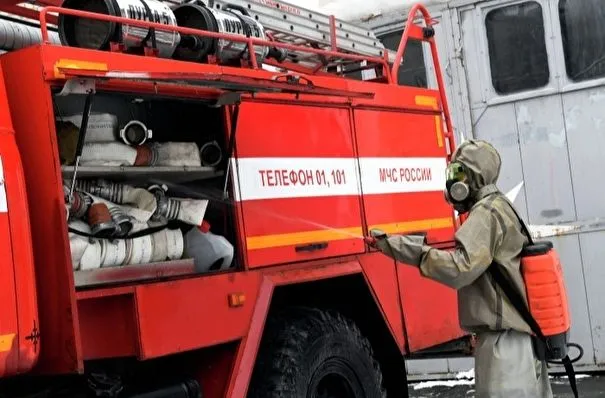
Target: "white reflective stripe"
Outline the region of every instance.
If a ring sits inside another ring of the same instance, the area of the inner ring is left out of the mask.
[[[446,158],[360,158],[361,180],[363,195],[420,192],[442,191],[445,187],[445,172],[447,165]]]
[[[361,179],[358,178],[357,159],[353,158],[239,158],[235,163],[232,158],[232,170],[234,181],[238,181],[235,188],[234,196],[236,201],[246,200],[360,195],[361,190],[366,195],[442,191],[445,186],[445,171],[447,163],[445,158],[359,158],[359,166],[361,170]]]
[[[317,197],[360,195],[358,184],[356,158],[239,158],[237,173],[239,177],[239,200]]]
[[[7,197],[5,185],[5,180],[4,175],[2,158],[0,156],[0,213],[4,213],[8,212],[7,203]]]

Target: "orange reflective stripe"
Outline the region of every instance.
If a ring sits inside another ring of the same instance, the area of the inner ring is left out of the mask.
[[[438,147],[442,148],[443,146],[443,138],[442,125],[442,121],[440,116],[435,116],[435,120],[436,130],[437,137]]]
[[[419,106],[429,107],[434,110],[439,110],[437,99],[434,97],[426,96],[422,96],[420,95],[415,97],[415,104]],[[435,121],[437,140],[438,147],[443,147],[443,132],[441,116],[436,114]]]
[[[369,229],[378,229],[388,234],[401,233],[414,232],[427,231],[433,229],[440,229],[453,227],[453,220],[450,216],[445,218],[425,219],[422,220],[406,221],[384,224],[375,225],[369,226]]]
[[[419,106],[422,106],[429,107],[432,109],[438,109],[438,105],[437,100],[435,97],[419,95],[415,97],[415,104]]]
[[[108,71],[108,66],[106,63],[86,61],[84,60],[60,59],[55,62],[54,69],[54,78],[65,78],[65,75],[59,71],[59,68],[84,69],[87,70],[104,71]]]
[[[358,238],[360,239],[363,237],[361,225],[357,227],[318,230],[281,234],[247,237],[246,241],[248,250],[262,249],[319,242],[328,241],[333,241]]]
[[[13,345],[13,342],[16,335],[13,333],[10,334],[0,335],[0,352],[6,352],[10,351]]]
[[[333,241],[349,239],[361,239],[363,235],[361,226],[357,227],[318,230],[281,234],[266,235],[247,237],[246,240],[248,250],[254,250],[304,244],[328,241]],[[384,224],[372,225],[368,229],[379,229],[388,234],[424,231],[435,229],[440,229],[453,227],[453,221],[451,217],[441,218],[406,221]]]

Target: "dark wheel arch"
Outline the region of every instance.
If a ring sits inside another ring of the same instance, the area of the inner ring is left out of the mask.
[[[386,392],[383,387],[383,376],[369,341],[361,332],[355,323],[336,311],[304,307],[291,307],[274,314],[268,319],[251,382],[248,398],[329,398],[333,397],[346,398],[386,398]]]

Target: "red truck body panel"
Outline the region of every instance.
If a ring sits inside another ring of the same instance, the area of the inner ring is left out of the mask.
[[[40,48],[36,47],[5,55],[2,60],[3,73],[15,128],[17,145],[22,158],[24,175],[27,185],[28,211],[16,215],[29,217],[35,227],[31,229],[36,282],[39,305],[41,344],[38,371],[56,373],[80,371],[83,366],[77,314],[68,236],[65,232],[67,228],[65,209],[63,203],[62,179],[58,154],[50,87],[42,78],[44,71]],[[23,76],[17,82],[15,76]]]
[[[243,96],[237,119],[235,154],[231,160],[238,244],[243,270],[111,287],[76,289],[71,259],[51,91],[64,85],[66,73],[100,79],[107,72],[145,72],[145,80],[179,78],[191,81],[217,76],[256,87],[274,83],[273,73],[256,69],[224,67],[162,59],[80,49],[42,44],[0,57],[12,114],[2,105],[0,126],[15,125],[16,146],[11,131],[0,131],[0,148],[8,200],[8,213],[3,212],[0,190],[0,243],[0,253],[14,261],[1,264],[3,308],[0,327],[0,375],[22,373],[32,367],[40,355],[34,372],[52,374],[83,372],[85,361],[129,357],[145,360],[237,342],[234,358],[221,357],[219,367],[202,371],[209,375],[223,368],[230,370],[224,386],[218,382],[204,387],[211,397],[224,390],[227,397],[244,397],[275,288],[353,275],[361,275],[402,355],[464,336],[457,323],[456,292],[421,277],[417,269],[397,264],[365,245],[363,238],[370,228],[380,228],[389,233],[426,232],[429,244],[452,248],[456,219],[443,197],[444,170],[453,145],[449,123],[441,117],[447,106],[443,92],[322,76],[311,76],[315,87],[335,95],[261,93]],[[157,85],[131,80],[110,79],[97,84],[105,90],[215,99],[224,89],[193,85]],[[229,131],[232,109],[226,109],[224,117]],[[360,98],[370,91],[374,98]]]
[[[37,299],[32,248],[30,221],[27,209],[27,197],[20,153],[16,145],[9,105],[6,97],[4,81],[0,78],[0,257],[2,261],[0,265],[0,302],[2,306],[0,313],[0,376],[29,372],[36,363],[40,349]]]
[[[439,115],[432,113],[420,113],[412,111],[394,112],[363,109],[355,111],[355,122],[359,152],[365,217],[369,228],[378,228],[388,233],[427,232],[427,243],[432,244],[450,243],[453,239],[454,223],[451,207],[445,202],[441,190],[445,185],[443,169],[446,163],[446,150],[440,124],[435,122]],[[432,346],[436,335],[458,337],[459,331],[453,325],[458,325],[456,295],[451,289],[422,277],[417,269],[409,267],[395,267],[401,295],[401,303],[405,319],[409,350],[415,351]],[[433,109],[437,108],[437,98],[425,94],[416,96],[415,104],[434,103]],[[432,316],[426,316],[429,308],[435,311]]]

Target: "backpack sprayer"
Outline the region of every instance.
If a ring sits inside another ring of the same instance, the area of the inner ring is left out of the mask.
[[[520,257],[520,269],[524,282],[528,305],[520,293],[503,271],[503,267],[494,260],[487,271],[501,288],[515,308],[534,333],[533,340],[537,357],[550,363],[563,365],[569,378],[571,387],[576,398],[578,396],[573,363],[578,361],[583,355],[583,349],[577,344],[568,342],[571,323],[567,296],[562,269],[558,254],[554,249],[552,242],[535,243],[527,226],[516,210],[514,206],[505,196],[500,194],[494,186],[492,192],[502,196],[513,211],[528,239],[528,243],[522,250]],[[467,180],[469,173],[465,165],[459,162],[449,163],[446,173],[445,199],[455,207],[466,208],[470,197],[470,187]],[[568,357],[568,347],[576,347],[580,354],[572,360]]]
[[[571,388],[576,398],[578,394],[574,368],[573,364],[583,357],[583,348],[578,344],[569,342],[569,333],[571,325],[568,300],[564,280],[562,268],[558,254],[550,241],[535,243],[532,238],[528,228],[510,201],[505,198],[521,224],[524,233],[529,240],[528,245],[524,247],[521,253],[521,270],[526,290],[528,307],[520,293],[505,274],[501,265],[494,261],[487,270],[502,289],[512,304],[533,331],[537,358],[552,364],[563,365],[570,382]],[[579,351],[578,356],[571,360],[568,354],[569,347],[576,347]]]

